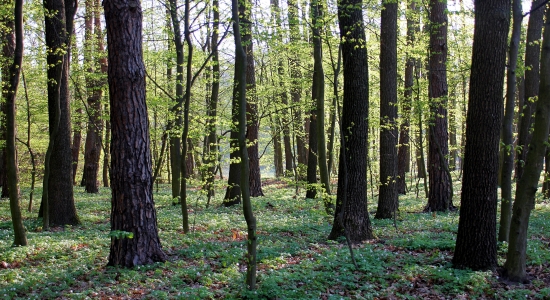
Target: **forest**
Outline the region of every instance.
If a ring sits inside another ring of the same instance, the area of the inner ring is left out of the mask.
[[[0,0],[0,187],[0,299],[550,299],[550,118],[550,5],[547,0],[281,0],[259,1],[179,0]]]

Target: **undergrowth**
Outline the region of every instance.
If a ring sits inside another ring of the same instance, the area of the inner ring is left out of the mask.
[[[326,215],[322,200],[308,200],[294,196],[294,188],[276,181],[264,187],[265,197],[253,198],[253,206],[258,222],[258,289],[253,292],[246,291],[244,284],[246,269],[245,258],[246,226],[240,206],[226,208],[221,205],[221,190],[208,209],[204,197],[196,189],[189,192],[191,233],[183,235],[180,207],[172,204],[169,187],[161,185],[154,197],[158,214],[159,233],[163,247],[169,258],[167,262],[130,269],[106,267],[110,241],[109,236],[110,190],[104,188],[96,195],[87,194],[80,188],[75,188],[76,206],[83,225],[56,229],[43,233],[40,221],[36,219],[38,207],[31,213],[24,213],[30,246],[13,248],[11,244],[13,240],[8,200],[0,200],[0,298],[15,299],[225,299],[243,298],[266,299],[362,299],[385,298],[419,299],[494,298],[519,299],[531,298],[550,299],[550,204],[539,198],[532,216],[528,252],[528,271],[532,278],[531,284],[511,286],[499,281],[498,273],[453,269],[451,263],[458,224],[458,212],[430,214],[421,213],[426,201],[415,197],[414,193],[400,197],[400,211],[396,220],[372,220],[376,238],[354,247],[359,270],[355,269],[346,246],[342,243],[326,240],[334,217]],[[507,244],[499,244],[499,263],[504,264]],[[376,199],[369,199],[369,211],[375,212]]]

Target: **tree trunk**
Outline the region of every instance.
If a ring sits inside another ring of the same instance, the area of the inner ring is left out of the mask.
[[[447,11],[447,4],[438,0],[430,0],[430,34],[429,69],[429,85],[430,119],[428,132],[429,136],[428,163],[429,185],[429,192],[428,201],[425,211],[447,211],[453,207],[452,201],[451,184],[452,184],[448,167],[448,142],[447,111],[446,107],[447,103],[448,92],[446,68],[447,54],[447,28],[448,24]]]
[[[46,14],[46,44],[49,50],[47,55],[48,71],[48,106],[50,141],[46,162],[47,166],[44,175],[43,205],[44,227],[45,231],[49,226],[75,225],[79,222],[74,203],[72,167],[71,138],[71,126],[69,92],[69,81],[70,41],[73,30],[73,19],[76,11],[77,1],[49,0],[43,2],[45,10],[56,14]]]
[[[498,164],[500,132],[502,123],[504,72],[506,61],[507,38],[510,20],[511,2],[507,0],[475,0],[475,23],[471,70],[469,99],[466,123],[466,139],[459,225],[453,262],[454,267],[469,268],[474,270],[493,269],[497,266],[496,223]]]
[[[342,121],[340,128],[346,128],[342,132],[340,161],[339,166],[339,176],[343,176],[345,180],[338,180],[337,202],[333,227],[328,239],[336,239],[344,234],[350,242],[356,243],[373,238],[372,228],[368,214],[366,189],[367,185],[366,174],[367,167],[366,163],[368,134],[368,70],[364,26],[360,0],[342,0],[338,6],[338,17],[341,37],[343,41],[342,46],[344,83]]]
[[[12,62],[9,68],[7,76],[8,81],[3,83],[2,93],[5,99],[6,115],[6,141],[7,157],[4,158],[7,162],[7,173],[9,189],[10,209],[14,233],[14,246],[27,246],[26,230],[23,223],[20,205],[19,194],[19,183],[17,155],[15,143],[16,137],[16,113],[15,100],[20,77],[23,55],[23,0],[16,0],[13,20],[9,20],[3,24],[6,28],[0,34],[4,38],[3,53],[6,60],[11,58]],[[1,70],[6,71],[3,65]]]
[[[519,282],[523,282],[527,279],[526,268],[526,259],[528,226],[530,214],[535,205],[535,194],[538,186],[540,175],[543,165],[543,160],[546,151],[549,132],[550,120],[548,116],[550,112],[550,26],[549,22],[550,18],[550,9],[548,9],[546,15],[546,22],[542,44],[542,48],[539,99],[536,108],[533,136],[529,148],[523,175],[520,179],[517,185],[516,196],[513,206],[513,212],[509,237],[510,241],[505,266],[506,274],[509,280]]]
[[[522,20],[522,7],[521,0],[513,0],[513,23],[512,34],[508,51],[507,85],[506,98],[506,103],[502,127],[502,141],[503,145],[502,150],[503,158],[501,174],[501,210],[500,225],[498,237],[498,241],[508,241],[511,216],[512,202],[512,173],[514,165],[513,123],[515,98],[516,92],[516,71]]]
[[[317,155],[317,144],[318,146],[317,139],[316,131],[317,125],[317,119],[316,110],[314,109],[310,111],[309,144],[308,156],[307,173],[307,187],[306,198],[311,199],[316,198],[317,194],[317,186],[316,188],[317,180],[317,164],[318,160]]]
[[[73,140],[71,150],[72,155],[73,185],[76,185],[76,176],[78,169],[78,164],[80,156],[80,150],[82,139],[82,123],[81,118],[83,114],[83,110],[80,106],[76,111],[77,116],[75,117],[76,123],[73,129]]]
[[[397,2],[392,2],[384,1],[381,16],[381,30],[380,41],[381,45],[380,58],[380,180],[378,204],[376,215],[376,219],[388,219],[393,217],[398,208],[398,202],[397,179],[398,172],[397,145],[397,138],[398,134],[396,121],[397,117],[397,16],[398,6]]]
[[[525,66],[524,85],[525,85],[523,105],[520,109],[521,120],[519,126],[518,133],[516,167],[515,178],[520,179],[523,174],[523,169],[527,155],[529,145],[531,138],[531,132],[534,120],[533,115],[536,108],[536,103],[539,91],[540,61],[540,42],[542,31],[544,12],[544,7],[540,7],[544,0],[533,0],[531,9],[536,9],[530,13],[527,30],[527,39],[525,53]]]
[[[162,250],[158,235],[156,213],[153,200],[153,188],[151,178],[151,160],[148,121],[145,97],[145,69],[142,56],[142,14],[140,2],[136,1],[103,0],[107,30],[109,61],[108,76],[111,112],[110,117],[112,128],[112,155],[111,176],[112,194],[111,227],[112,234],[108,265],[127,267],[166,261],[166,257]],[[129,232],[134,236],[127,236]]]

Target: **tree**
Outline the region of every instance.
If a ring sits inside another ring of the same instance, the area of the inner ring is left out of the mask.
[[[512,215],[507,258],[505,265],[506,275],[512,281],[521,282],[525,281],[527,276],[526,271],[527,233],[530,214],[535,205],[535,194],[537,189],[542,168],[548,141],[550,121],[548,117],[550,113],[550,19],[550,9],[547,9],[542,47],[539,98],[536,109],[532,138],[527,155],[524,172],[517,185],[516,196],[513,206],[513,215]]]
[[[147,111],[145,99],[145,69],[142,56],[142,13],[140,1],[104,0],[104,5],[108,46],[108,76],[110,103],[110,119],[112,128],[111,153],[111,178],[112,194],[111,225],[112,233],[108,265],[128,267],[165,261],[166,257],[161,248],[157,227],[156,212],[154,208],[149,134]]]
[[[498,237],[498,241],[508,241],[512,204],[512,173],[514,166],[513,122],[516,91],[516,72],[522,21],[522,5],[520,0],[514,0],[512,6],[513,22],[512,33],[508,50],[507,84],[505,110],[502,126],[502,140],[503,146],[502,152],[503,158],[501,174],[501,210],[500,225]]]
[[[365,35],[361,4],[360,0],[341,0],[338,5],[338,16],[342,48],[344,84],[344,90],[341,125],[341,146],[339,168],[339,176],[336,207],[333,226],[328,238],[335,239],[344,235],[354,244],[373,237],[372,229],[367,209],[366,180],[366,169],[368,122],[368,76],[367,53],[365,45]]]
[[[238,141],[241,160],[239,164],[241,169],[241,176],[240,181],[243,203],[243,213],[246,220],[248,233],[247,238],[247,258],[246,256],[247,268],[246,283],[249,290],[256,290],[256,249],[257,245],[256,226],[256,220],[253,214],[250,198],[250,192],[249,181],[250,169],[248,157],[246,131],[248,121],[246,116],[247,112],[246,101],[248,64],[247,63],[246,45],[242,44],[241,37],[247,34],[240,32],[240,23],[239,16],[242,11],[238,4],[238,0],[232,0],[232,13],[235,47],[235,66],[233,92],[233,103],[237,102],[238,111],[237,109],[238,129]]]
[[[10,208],[14,233],[14,246],[27,246],[26,231],[23,224],[20,206],[19,195],[19,182],[17,157],[15,144],[16,136],[16,119],[15,100],[21,71],[23,55],[23,0],[16,0],[15,4],[13,21],[8,19],[5,25],[8,32],[2,32],[2,36],[6,38],[3,46],[4,54],[10,53],[13,60],[9,68],[7,76],[8,81],[3,84],[2,93],[6,101],[5,105],[6,109],[6,148],[7,174],[9,189]],[[10,55],[3,58],[8,59]]]
[[[415,59],[411,54],[407,53],[407,57],[405,69],[405,82],[404,99],[401,106],[401,110],[402,122],[400,126],[399,140],[398,145],[398,166],[397,189],[399,194],[406,194],[406,172],[408,172],[410,164],[410,118],[414,81],[414,73]],[[414,0],[410,0],[409,3],[407,13],[407,46],[413,46],[415,39],[415,32],[417,31],[418,27],[417,21],[414,20],[417,9],[416,4]]]
[[[506,0],[476,0],[474,4],[475,10],[475,24],[470,83],[470,88],[466,124],[466,139],[460,215],[453,265],[457,267],[471,268],[475,270],[495,268],[497,264],[496,223],[499,138],[501,127],[503,103],[502,99],[507,40],[510,20],[511,2]]]
[[[398,169],[397,150],[397,135],[398,135],[396,123],[397,115],[397,16],[398,6],[396,2],[384,0],[381,15],[381,29],[380,42],[381,46],[380,57],[380,165],[380,181],[378,205],[376,214],[376,218],[381,219],[387,219],[393,217],[398,208],[397,173]]]
[[[447,10],[447,5],[446,1],[434,0],[430,0],[430,35],[429,58],[429,98],[430,106],[429,137],[428,162],[429,184],[429,192],[428,201],[425,211],[446,211],[452,208],[452,184],[448,167],[448,144],[447,111],[446,107],[448,92],[446,65],[448,48],[447,41],[447,29],[448,25]]]
[[[47,53],[47,62],[49,67],[47,71],[48,81],[48,107],[50,139],[46,155],[41,211],[43,218],[43,229],[48,229],[50,225],[57,226],[78,224],[79,222],[74,203],[72,169],[70,108],[69,85],[69,64],[71,51],[70,47],[71,34],[73,30],[73,20],[77,6],[77,1],[47,0],[44,2],[45,14],[45,26]]]
[[[102,90],[101,69],[99,61],[100,52],[93,48],[99,48],[95,37],[102,38],[100,32],[94,32],[94,28],[95,0],[85,0],[86,7],[85,20],[85,53],[84,57],[87,68],[86,84],[88,92],[87,103],[87,108],[88,122],[85,145],[84,164],[83,179],[86,193],[97,193],[99,189],[98,175],[101,150],[101,142],[103,127],[101,117],[102,107],[101,100],[103,92]],[[95,31],[101,31],[100,24],[96,24]]]
[[[527,30],[527,38],[525,54],[525,64],[526,68],[524,78],[524,95],[523,104],[520,108],[521,119],[519,124],[518,133],[516,167],[515,177],[518,179],[523,175],[523,168],[527,154],[529,145],[531,138],[531,132],[534,120],[533,113],[535,112],[539,89],[540,59],[540,40],[542,32],[543,19],[544,15],[544,10],[541,6],[545,0],[533,0]]]

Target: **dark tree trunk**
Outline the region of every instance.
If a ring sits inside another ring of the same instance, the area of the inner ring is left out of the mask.
[[[475,23],[471,70],[469,99],[466,123],[466,139],[459,225],[453,262],[454,267],[469,268],[476,270],[491,269],[497,267],[496,226],[498,163],[500,133],[502,124],[504,72],[506,61],[506,48],[510,20],[511,2],[507,0],[476,0],[474,4],[475,8]]]
[[[516,89],[516,71],[520,37],[521,33],[522,17],[522,5],[521,0],[513,0],[513,28],[508,53],[507,83],[506,100],[505,109],[502,127],[502,140],[503,146],[501,150],[503,155],[503,159],[501,173],[501,213],[498,241],[508,241],[511,216],[512,202],[512,175],[514,164],[513,124]]]
[[[10,82],[10,73],[9,69],[13,61],[15,46],[15,39],[13,17],[9,16],[3,16],[1,21],[4,25],[5,29],[0,28],[0,33],[3,59],[1,67],[1,83]],[[8,156],[6,144],[0,147],[0,185],[2,189],[0,196],[2,198],[9,198],[8,172],[7,159]],[[7,122],[6,117],[8,113],[8,107],[4,101],[1,101],[0,105],[0,109],[2,113],[0,117],[0,141],[6,141],[7,137]],[[9,95],[8,86],[2,83],[2,98],[6,99]]]
[[[317,180],[317,164],[318,160],[317,155],[317,138],[316,131],[317,125],[316,114],[316,110],[311,110],[310,113],[309,141],[308,159],[307,170],[307,187],[306,198],[312,199],[317,197],[317,192],[317,186],[316,188]]]
[[[246,116],[247,112],[246,104],[247,80],[247,76],[249,65],[247,65],[246,45],[242,46],[239,22],[239,12],[242,12],[237,0],[232,0],[232,11],[233,25],[235,44],[235,67],[234,78],[233,101],[239,108],[237,115],[238,123],[238,130],[233,130],[238,132],[238,139],[241,161],[240,165],[242,174],[240,181],[242,188],[243,208],[243,212],[247,225],[247,251],[246,260],[247,264],[246,279],[246,285],[249,290],[256,290],[256,271],[257,253],[256,220],[253,214],[250,197],[249,176],[250,169],[247,148],[246,129],[248,121]],[[245,36],[249,33],[245,32],[241,35]]]
[[[20,77],[23,55],[23,0],[16,0],[13,20],[9,17],[1,22],[4,27],[0,34],[3,38],[3,55],[5,60],[12,60],[8,70],[2,66],[2,74],[7,81],[3,81],[2,95],[6,102],[4,103],[6,115],[5,114],[6,122],[6,148],[7,157],[4,157],[7,162],[7,173],[9,189],[10,209],[14,233],[14,246],[27,246],[26,230],[23,223],[20,205],[19,194],[19,182],[17,157],[15,141],[16,141],[16,113],[15,100]],[[3,71],[8,71],[7,75]]]
[[[550,110],[550,24],[548,23],[550,19],[550,8],[546,13],[546,21],[542,45],[541,65],[539,98],[536,109],[532,139],[530,143],[523,175],[520,179],[517,185],[515,201],[513,207],[509,240],[509,245],[505,267],[507,277],[512,281],[523,282],[527,279],[526,266],[527,242],[530,213],[535,206],[535,195],[538,185],[548,141],[550,120],[548,117]]]
[[[384,1],[383,8],[381,14],[381,31],[380,40],[381,44],[380,59],[380,180],[378,204],[376,215],[376,219],[387,219],[393,217],[398,208],[398,201],[397,180],[398,170],[397,147],[397,137],[398,135],[396,122],[397,116],[397,16],[398,6],[397,2]]]
[[[253,51],[253,46],[250,9],[252,2],[248,1],[248,4],[239,6],[241,17],[242,41],[246,55],[246,94],[246,116],[247,124],[246,128],[247,150],[249,162],[249,192],[251,197],[255,197],[264,196],[261,184],[260,161],[258,146],[259,128],[259,124],[257,103],[255,69],[255,65]]]
[[[110,156],[111,150],[110,152],[111,138],[110,139],[111,128],[110,121],[106,119],[105,124],[105,129],[104,150],[103,171],[103,183],[104,187],[108,187],[110,186],[109,182],[110,174]],[[105,111],[109,111],[108,109],[108,105],[105,105]]]
[[[428,201],[425,211],[447,211],[453,207],[452,200],[452,184],[448,167],[448,142],[447,111],[446,107],[447,103],[448,90],[446,69],[447,53],[447,29],[448,23],[446,2],[435,0],[430,0],[430,34],[429,79],[430,116],[429,129],[428,169],[429,177],[429,192]]]
[[[79,223],[74,203],[73,188],[71,141],[71,126],[69,92],[69,84],[70,38],[73,31],[73,19],[76,11],[77,1],[48,0],[43,2],[46,11],[57,12],[53,14],[46,14],[45,28],[46,34],[46,44],[49,50],[47,55],[48,71],[48,108],[50,137],[49,156],[46,162],[48,170],[44,176],[43,207],[42,212],[48,214],[44,226],[46,230],[48,226],[60,226],[69,224],[74,225]],[[66,50],[63,55],[61,49]]]
[[[398,167],[397,190],[399,194],[406,194],[407,190],[406,179],[406,173],[410,171],[410,120],[414,82],[414,73],[415,59],[412,57],[407,57],[407,60],[405,68],[405,75],[404,98],[401,107],[401,116],[403,120],[400,126],[398,155]],[[412,47],[414,44],[415,36],[418,26],[418,22],[415,15],[419,12],[414,1],[410,1],[408,6],[407,23],[407,45]]]
[[[534,119],[533,117],[536,107],[536,102],[539,91],[540,61],[540,42],[542,31],[544,12],[544,7],[539,7],[544,0],[533,0],[531,9],[539,8],[530,13],[527,30],[527,39],[525,53],[524,95],[523,104],[520,108],[521,119],[519,124],[518,133],[516,167],[515,178],[520,179],[523,173],[523,169],[527,155],[529,145],[531,138],[531,131]]]
[[[111,176],[112,194],[111,227],[112,233],[109,260],[108,265],[127,267],[166,261],[166,257],[162,250],[158,235],[156,213],[153,200],[153,192],[149,134],[145,93],[145,69],[142,56],[142,15],[140,1],[104,0],[104,6],[107,31],[109,61],[108,76],[111,112],[110,117],[112,128],[112,149]],[[132,238],[115,234],[120,231],[133,234]]]
[[[272,125],[272,135],[274,151],[274,160],[275,176],[278,178],[283,176],[284,174],[282,158],[282,146],[280,136],[280,129],[276,121],[270,115],[270,121]]]
[[[542,188],[542,193],[544,198],[546,199],[550,198],[550,149],[548,148],[547,148],[544,161],[545,161],[545,167],[544,180]]]
[[[347,129],[342,132],[340,161],[338,174],[342,179],[338,180],[337,202],[333,227],[328,238],[333,240],[345,234],[352,243],[357,243],[374,237],[367,208],[367,197],[366,193],[367,181],[366,175],[367,167],[368,103],[369,94],[368,79],[367,50],[366,52],[364,25],[360,0],[342,0],[338,6],[338,17],[341,37],[343,41],[342,46],[344,83],[342,121],[340,128]]]

